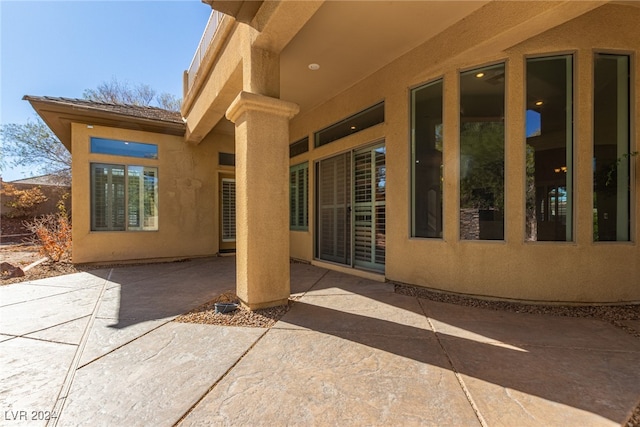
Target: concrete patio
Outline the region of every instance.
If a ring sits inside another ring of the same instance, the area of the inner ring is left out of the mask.
[[[235,259],[225,257],[99,270],[0,287],[0,425],[184,426],[205,425],[279,425],[596,426],[616,426],[624,422],[640,399],[640,339],[599,320],[512,313],[451,305],[393,293],[393,286],[302,264],[292,264],[292,293],[299,297],[289,312],[272,329],[264,329],[176,323],[173,318],[235,287]]]

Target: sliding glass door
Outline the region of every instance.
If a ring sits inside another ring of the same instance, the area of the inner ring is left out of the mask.
[[[386,150],[384,143],[345,153],[318,162],[316,170],[317,176],[317,255],[319,259],[371,270],[384,271],[386,242],[385,233],[386,176]]]

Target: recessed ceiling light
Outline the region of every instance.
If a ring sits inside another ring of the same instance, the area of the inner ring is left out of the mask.
[[[320,65],[316,63],[312,63],[308,65],[308,68],[313,71],[315,71],[319,69],[320,67]]]
[[[483,72],[479,72],[474,76],[477,78],[481,78],[485,76],[485,73]]]
[[[543,101],[539,101],[535,102],[536,107],[537,106],[539,106],[543,105]]]
[[[352,130],[356,130],[356,126],[351,126],[350,129]]]

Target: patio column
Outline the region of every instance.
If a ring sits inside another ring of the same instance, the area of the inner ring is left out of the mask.
[[[227,118],[235,124],[236,174],[236,292],[242,302],[252,310],[285,304],[290,294],[289,235],[289,185],[288,181],[289,167],[289,120],[300,110],[296,104],[271,97],[243,91],[235,99],[226,112]]]

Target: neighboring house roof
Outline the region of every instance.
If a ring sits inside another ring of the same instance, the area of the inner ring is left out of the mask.
[[[25,95],[22,100],[27,100],[66,147],[71,151],[71,123],[81,123],[146,131],[181,136],[185,134],[186,126],[180,113],[155,107],[108,103],[71,98]]]
[[[67,183],[61,182],[60,176],[48,174],[50,175],[45,175],[26,178],[10,181],[4,181],[4,183],[15,184],[43,185],[52,186],[69,186]]]

